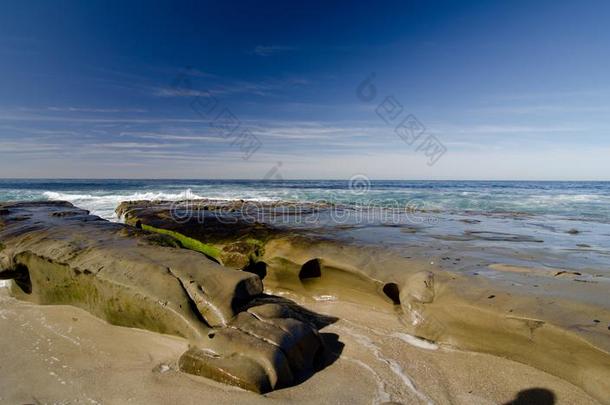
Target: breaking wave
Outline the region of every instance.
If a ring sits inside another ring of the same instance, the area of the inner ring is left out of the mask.
[[[45,198],[49,200],[59,200],[68,201],[77,206],[88,210],[93,214],[103,218],[112,220],[117,219],[115,212],[116,207],[123,201],[148,200],[167,200],[172,201],[179,200],[204,198],[194,193],[189,189],[179,193],[151,192],[138,192],[130,194],[80,194],[66,193],[51,191],[46,191],[42,193]]]

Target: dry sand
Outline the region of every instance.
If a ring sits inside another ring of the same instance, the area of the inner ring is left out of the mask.
[[[228,404],[241,403],[368,404],[392,401],[408,404],[428,403],[447,404],[499,404],[512,403],[520,392],[537,388],[545,399],[553,395],[556,404],[594,404],[598,403],[576,386],[528,366],[490,355],[471,353],[436,346],[407,336],[396,315],[373,310],[356,304],[337,301],[300,302],[313,311],[339,317],[339,321],[321,330],[339,355],[337,360],[298,386],[276,391],[263,396],[176,371],[175,360],[187,349],[187,342],[182,339],[135,329],[112,326],[82,310],[67,306],[39,306],[9,298],[7,289],[0,288],[0,403],[12,404],[29,403],[123,403]]]

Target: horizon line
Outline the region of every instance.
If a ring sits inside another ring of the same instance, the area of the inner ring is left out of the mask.
[[[153,178],[137,177],[131,178],[109,177],[86,177],[80,178],[58,177],[0,177],[0,181],[13,180],[19,181],[36,180],[82,181],[83,180],[95,180],[100,181],[104,180],[165,181],[248,181],[271,182],[296,181],[349,181],[351,178],[311,178],[307,179],[303,178],[265,179],[255,178]],[[394,181],[431,182],[600,182],[598,183],[610,182],[610,179],[606,180],[580,179],[564,179],[560,180],[540,179],[375,179],[369,178],[368,180],[373,182]]]

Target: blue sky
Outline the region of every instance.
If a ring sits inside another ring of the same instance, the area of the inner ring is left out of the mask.
[[[337,2],[194,2],[3,1],[0,5],[0,177],[264,178],[275,166],[283,178],[347,178],[360,173],[375,179],[610,179],[610,31],[608,2],[516,1],[414,1],[373,3]],[[397,124],[410,114],[426,129],[418,132],[417,142],[408,144],[394,132]],[[388,97],[402,106],[400,116],[388,123],[376,112]],[[447,151],[432,165],[421,145],[425,140],[434,139]],[[373,73],[376,96],[370,102],[357,95],[360,83]],[[228,111],[240,124],[234,133],[218,127],[220,113]],[[203,115],[192,103],[215,102],[215,110]],[[253,148],[240,143],[245,139],[260,145],[250,156]]]

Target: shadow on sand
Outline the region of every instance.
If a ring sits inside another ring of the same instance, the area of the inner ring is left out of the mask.
[[[534,388],[520,391],[515,399],[509,402],[503,405],[554,405],[556,401],[555,396],[553,392],[547,389],[541,388]]]

